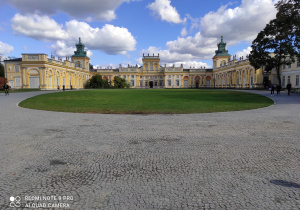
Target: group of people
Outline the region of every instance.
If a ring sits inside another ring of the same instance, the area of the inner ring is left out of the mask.
[[[280,94],[281,89],[282,89],[281,85],[276,85],[276,86],[272,84],[271,85],[269,89],[271,92],[271,96],[273,96],[276,88],[277,94],[277,95]],[[288,92],[288,96],[290,96],[291,86],[291,85],[289,82],[286,87],[286,88]]]

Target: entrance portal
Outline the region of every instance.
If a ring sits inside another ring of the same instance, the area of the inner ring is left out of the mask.
[[[31,76],[29,77],[30,81],[30,88],[39,88],[39,84],[40,84],[39,80],[39,76]]]
[[[150,88],[153,88],[153,81],[150,81],[149,84]]]

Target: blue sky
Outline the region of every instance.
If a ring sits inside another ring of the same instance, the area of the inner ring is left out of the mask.
[[[212,57],[222,34],[227,42],[227,48],[231,55],[244,56],[249,53],[252,40],[276,14],[275,4],[277,0],[211,0],[207,1],[193,0],[80,0],[52,0],[50,4],[48,0],[0,0],[0,53],[1,57],[11,56],[20,57],[22,53],[45,53],[49,55],[54,54],[61,57],[72,55],[79,36],[85,45],[93,65],[105,67],[110,66],[116,67],[120,65],[141,65],[141,58],[143,53],[148,54],[159,53],[161,58],[161,64],[176,65],[184,64],[184,67],[212,66]]]

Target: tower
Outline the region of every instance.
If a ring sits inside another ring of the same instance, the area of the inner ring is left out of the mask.
[[[228,54],[228,50],[226,50],[226,45],[227,43],[223,41],[223,36],[221,36],[221,41],[217,44],[218,48],[219,49],[215,51],[215,56],[213,58],[213,68],[217,68],[221,66],[222,63],[226,63],[231,56],[232,55]]]
[[[72,60],[75,64],[76,67],[79,67],[84,69],[85,70],[89,71],[90,63],[90,59],[86,56],[87,52],[84,50],[85,46],[82,42],[81,44],[81,39],[79,36],[79,43],[76,44],[76,51],[74,51],[74,55],[72,55]]]

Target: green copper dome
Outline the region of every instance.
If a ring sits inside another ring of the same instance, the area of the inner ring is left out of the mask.
[[[74,55],[71,57],[87,57],[86,53],[88,52],[84,51],[85,45],[81,43],[81,39],[79,36],[79,43],[76,44],[76,47],[77,49],[78,50],[74,51]]]
[[[228,43],[224,42],[223,41],[223,36],[221,36],[221,42],[219,42],[217,46],[218,46],[218,50],[215,51],[216,55],[214,56],[230,56],[230,54],[228,54],[228,50],[226,50],[226,44]]]

